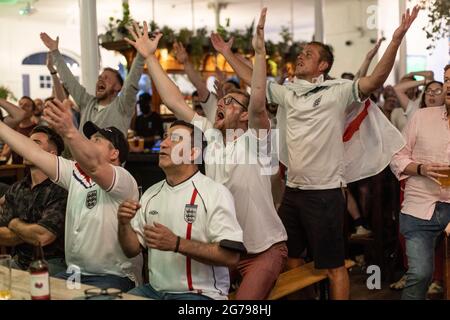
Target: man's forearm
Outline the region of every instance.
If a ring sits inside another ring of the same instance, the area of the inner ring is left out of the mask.
[[[130,258],[134,257],[140,253],[140,244],[137,236],[135,232],[132,228],[130,224],[125,225],[119,224],[118,231],[118,236],[120,245],[125,255]]]
[[[222,53],[227,61],[238,76],[240,78],[245,82],[250,85],[252,78],[252,74],[253,70],[245,63],[238,58],[236,54],[235,55],[232,51],[228,51]]]
[[[40,245],[45,246],[51,243],[55,240],[56,236],[49,231],[43,227],[37,224],[29,224],[22,221],[16,218],[11,221],[9,225],[9,229],[16,233],[24,242],[29,243],[33,245]]]
[[[173,112],[178,119],[183,120],[187,122],[191,121],[195,114],[193,110],[186,105],[184,98],[179,90],[162,68],[157,59],[154,55],[150,55],[147,60],[148,71],[160,95],[162,100],[167,107]]]
[[[145,61],[144,57],[138,53],[135,58],[132,64],[130,71],[125,80],[124,83],[122,95],[118,97],[123,100],[121,106],[126,113],[130,113],[134,112],[135,105],[136,95],[138,91],[138,83],[140,78],[142,74]]]
[[[0,246],[15,246],[24,242],[18,235],[7,227],[0,227]]]
[[[184,65],[184,69],[189,79],[192,83],[196,89],[198,93],[200,101],[205,101],[209,95],[209,91],[204,80],[200,74],[197,70],[195,70],[194,66],[190,61],[186,61]]]
[[[61,101],[64,101],[67,97],[64,90],[63,86],[59,78],[57,73],[53,74],[52,74],[53,92],[54,97]]]
[[[255,63],[252,75],[252,80],[251,85],[252,93],[250,97],[249,108],[249,127],[253,129],[267,129],[271,126],[268,118],[265,104],[266,100],[266,67],[265,52],[263,53],[257,53],[255,56]]]
[[[219,266],[226,266],[232,268],[236,266],[239,261],[239,253],[229,250],[222,248],[216,243],[212,244],[208,244],[199,242],[192,240],[181,239],[178,252],[195,260],[205,264]]]
[[[26,114],[24,110],[23,110],[17,106],[9,102],[4,99],[0,99],[0,106],[6,110],[7,111],[9,115],[9,120],[8,117],[4,120],[7,125],[13,128],[17,126],[24,118]]]
[[[381,59],[376,66],[372,74],[369,76],[361,78],[359,84],[359,88],[361,92],[364,96],[368,96],[374,91],[378,88],[383,85],[390,73],[394,64],[396,55],[401,42],[397,40],[392,40],[386,50]]]
[[[88,174],[94,173],[103,162],[100,154],[97,149],[93,147],[93,143],[86,138],[74,127],[70,132],[63,137],[65,142],[69,147],[73,157]]]

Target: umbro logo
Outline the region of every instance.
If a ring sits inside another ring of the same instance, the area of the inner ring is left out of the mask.
[[[313,104],[313,106],[314,108],[319,106],[322,98],[322,96],[321,96],[315,100]]]

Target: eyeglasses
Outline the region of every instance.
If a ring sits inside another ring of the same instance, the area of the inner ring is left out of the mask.
[[[246,106],[233,97],[231,96],[226,96],[228,97],[223,97],[224,104],[226,105],[230,105],[233,101],[240,105],[245,110],[247,110],[247,106]]]
[[[434,90],[432,89],[428,89],[424,92],[427,94],[432,95],[438,95],[442,94],[443,90],[442,88],[438,88]]]
[[[175,133],[170,134],[166,133],[164,135],[164,140],[168,138],[169,138],[171,142],[177,143],[182,141],[183,140],[183,136],[179,134]]]
[[[117,298],[122,299],[122,291],[118,289],[114,288],[103,288],[105,289],[97,288],[89,288],[91,289],[86,289],[84,292],[86,300],[98,298],[115,299]]]

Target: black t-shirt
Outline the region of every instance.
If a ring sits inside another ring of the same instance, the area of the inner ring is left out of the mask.
[[[150,137],[158,135],[162,138],[164,134],[163,123],[162,119],[158,113],[152,112],[149,116],[141,115],[136,118],[136,127],[135,125],[136,136],[146,137]],[[145,147],[149,148],[152,147],[146,144]]]

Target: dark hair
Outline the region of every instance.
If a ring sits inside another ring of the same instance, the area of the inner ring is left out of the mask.
[[[450,64],[449,64],[445,66],[444,69],[444,74],[449,68],[450,70]]]
[[[60,135],[55,131],[49,127],[41,125],[34,127],[33,129],[30,135],[30,136],[35,133],[43,133],[47,135],[48,139],[48,141],[54,145],[56,147],[57,151],[57,155],[60,156],[64,150],[65,146],[64,147],[64,142]]]
[[[236,80],[231,78],[231,79],[226,80],[226,83],[229,83],[234,85],[236,89],[241,89],[239,82]]]
[[[193,91],[191,96],[193,97],[196,96],[198,97],[199,95],[197,90],[196,89],[194,92]]]
[[[201,159],[200,160],[200,164],[197,164],[198,168],[199,169],[201,173],[205,174],[205,163],[203,155],[207,147],[207,142],[205,137],[202,131],[197,127],[190,123],[186,122],[182,120],[175,120],[170,126],[171,128],[175,126],[183,126],[189,128],[191,131],[191,147],[196,147],[201,146],[200,155]],[[194,159],[194,161],[196,160],[198,159]]]
[[[443,86],[443,83],[439,81],[430,81],[424,88],[424,89],[419,106],[419,108],[426,108],[425,99],[425,93],[429,86],[432,84],[436,83],[442,86]]]
[[[34,101],[31,97],[27,96],[23,96],[18,100],[25,99],[29,100],[32,104],[32,110],[34,111],[36,109],[36,105]]]
[[[320,62],[324,61],[328,63],[328,66],[326,70],[324,70],[324,75],[327,76],[331,69],[334,62],[334,55],[330,46],[317,41],[312,41],[306,44],[309,45],[314,45],[319,47],[320,58]]]
[[[102,71],[109,71],[114,73],[122,88],[124,81],[122,77],[118,71],[112,68],[108,67],[107,67]]]
[[[341,78],[344,79],[354,80],[355,76],[355,75],[349,72],[345,72],[341,74]]]

